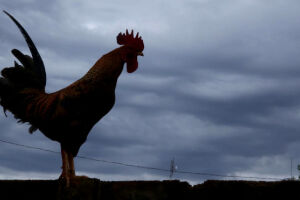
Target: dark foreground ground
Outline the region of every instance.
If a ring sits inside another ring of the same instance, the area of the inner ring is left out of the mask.
[[[103,182],[97,179],[92,179],[82,178],[72,183],[70,187],[66,188],[63,182],[56,180],[0,180],[0,200],[12,199],[47,200],[47,199],[56,200],[61,200],[70,199],[75,200],[79,199],[90,200],[161,200],[169,199],[172,200],[181,199],[185,200],[194,199],[204,200],[205,199],[260,199],[299,199],[300,195],[300,182],[296,181],[267,182],[237,181],[207,181],[202,184],[191,186],[186,182],[174,181],[127,181]]]

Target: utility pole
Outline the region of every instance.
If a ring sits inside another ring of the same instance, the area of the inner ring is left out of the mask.
[[[173,175],[176,170],[175,162],[175,158],[174,157],[171,161],[170,166],[170,177],[169,175],[170,179],[171,179]]]
[[[298,163],[297,167],[299,176],[298,174],[298,180],[300,180],[300,165]]]
[[[291,180],[293,180],[293,159],[291,157]]]

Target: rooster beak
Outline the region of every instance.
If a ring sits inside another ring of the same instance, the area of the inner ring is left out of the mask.
[[[145,56],[144,55],[142,52],[138,52],[137,55],[141,56]]]

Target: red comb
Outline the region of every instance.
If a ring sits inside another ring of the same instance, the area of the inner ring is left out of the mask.
[[[134,36],[133,29],[129,35],[127,28],[126,30],[126,34],[119,33],[117,37],[117,43],[121,45],[124,45],[132,47],[137,49],[138,52],[142,52],[144,48],[144,44],[141,35],[139,38],[139,34],[138,32],[134,38]]]

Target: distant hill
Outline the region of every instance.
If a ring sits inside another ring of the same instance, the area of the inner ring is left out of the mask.
[[[56,180],[0,180],[0,200],[20,199],[39,200],[82,200],[157,200],[172,200],[181,199],[185,200],[194,199],[200,200],[213,199],[256,199],[269,199],[273,198],[278,199],[297,199],[300,195],[300,182],[296,181],[266,182],[242,181],[207,181],[202,184],[191,186],[187,182],[173,181],[124,181],[104,182],[97,179],[82,178],[72,183],[70,187],[66,188],[63,182]]]

